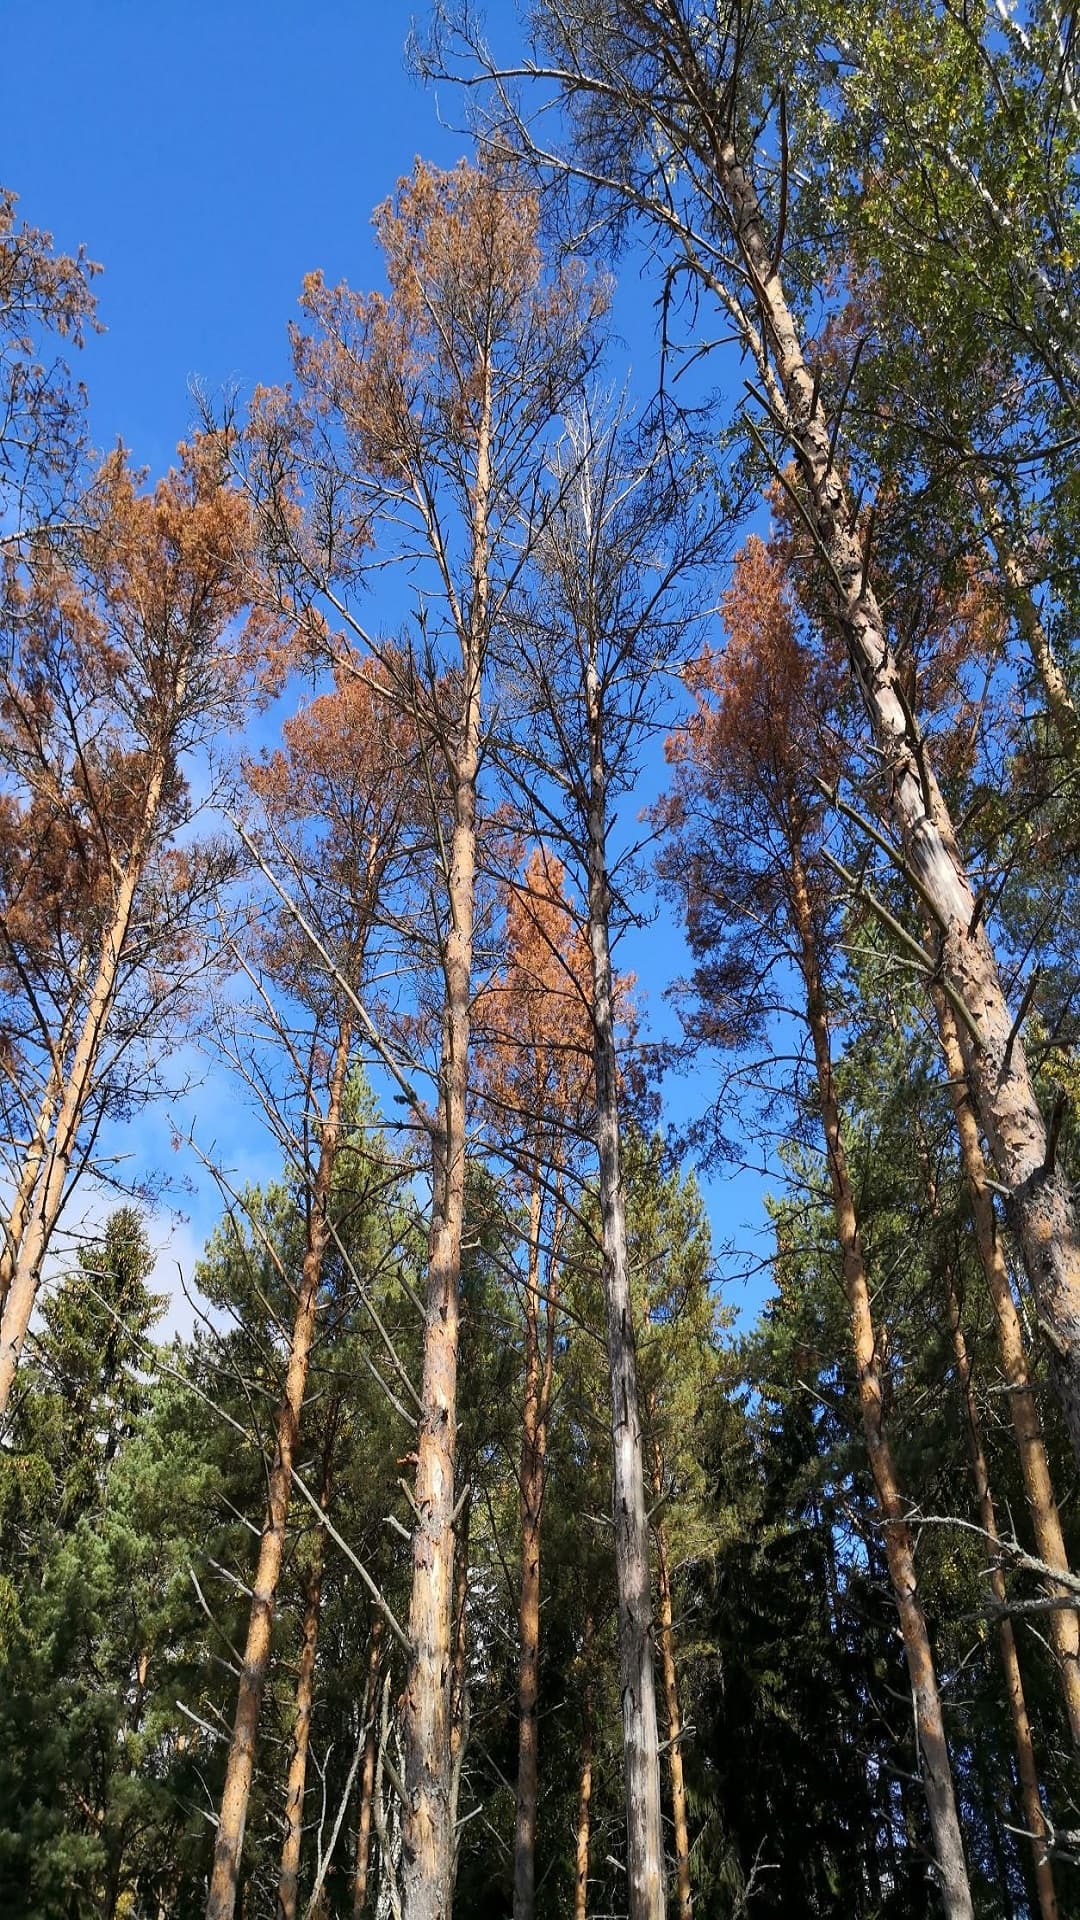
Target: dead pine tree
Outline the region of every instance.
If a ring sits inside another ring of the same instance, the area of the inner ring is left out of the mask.
[[[118,454],[105,464],[85,504],[87,524],[61,562],[46,552],[4,598],[9,641],[2,673],[0,764],[11,799],[0,835],[0,979],[8,1053],[4,1102],[11,1126],[10,1191],[0,1259],[0,1419],[7,1408],[48,1248],[104,1118],[119,1103],[129,1112],[153,1094],[156,1062],[176,1043],[189,1019],[193,948],[227,861],[217,843],[178,845],[178,831],[196,816],[186,779],[188,755],[222,726],[239,724],[274,636],[270,625],[245,613],[251,519],[243,494],[224,482],[224,447],[212,434],[183,449],[181,465],[150,494]]]
[[[413,1560],[408,1634],[411,1652],[401,1706],[404,1764],[400,1896],[406,1920],[448,1920],[455,1861],[451,1700],[455,1528],[465,1490],[456,1487],[457,1380],[473,966],[489,654],[514,581],[527,563],[532,535],[521,538],[554,417],[596,352],[596,325],[607,294],[571,261],[549,270],[541,249],[537,198],[506,169],[482,162],[445,173],[421,164],[375,216],[389,292],[365,296],[309,278],[303,296],[304,330],[295,332],[295,397],[265,396],[252,429],[251,484],[261,507],[266,563],[288,592],[345,629],[337,654],[342,671],[387,673],[421,740],[430,794],[434,875],[421,916],[403,930],[401,966],[422,975],[423,1028],[435,1038],[427,1060],[374,1038],[431,1153],[431,1204],[419,1424],[411,1495]],[[355,612],[355,586],[366,565],[392,556],[408,563],[417,587],[418,617],[407,666],[397,665]],[[417,1088],[425,1070],[435,1085],[428,1103]]]
[[[357,1020],[356,1005],[381,902],[413,855],[408,833],[414,796],[408,774],[411,735],[375,688],[349,684],[323,696],[285,725],[283,749],[249,770],[250,785],[260,805],[246,841],[258,870],[278,876],[269,891],[268,919],[247,947],[236,945],[238,965],[248,974],[271,1048],[293,1080],[293,1102],[273,1096],[275,1076],[248,1059],[247,1043],[231,1048],[235,1066],[260,1093],[266,1113],[306,1194],[305,1244],[287,1347],[241,1676],[220,1807],[207,1909],[208,1920],[233,1920],[261,1709],[271,1656],[271,1638],[291,1504],[308,1373],[317,1340],[323,1261],[334,1235],[332,1208]],[[290,1827],[279,1908],[286,1917],[295,1912],[299,1838],[308,1747],[306,1735],[295,1742],[296,1777],[290,1779]],[[317,895],[321,969],[314,965],[309,942],[278,897],[286,885],[315,912],[311,896]],[[313,1674],[318,1624],[317,1591],[304,1650]],[[297,1029],[286,1009],[289,1001],[302,1011]]]
[[[715,551],[718,529],[702,508],[688,464],[675,444],[637,443],[626,418],[607,417],[581,394],[548,478],[555,502],[515,624],[513,653],[507,662],[523,717],[516,736],[500,749],[508,786],[528,831],[550,841],[580,888],[580,924],[589,951],[588,1010],[591,1034],[612,1444],[612,1473],[627,1826],[628,1897],[632,1920],[658,1920],[664,1909],[664,1866],[645,1460],[638,1392],[622,1159],[618,1007],[611,951],[621,915],[614,888],[612,845],[617,801],[633,779],[637,755],[669,693],[665,671],[687,639],[703,564]]]
[[[479,34],[473,11],[445,0],[424,60],[428,70],[486,89],[493,140],[523,154],[576,205],[570,222],[591,237],[633,222],[651,241],[668,289],[691,284],[695,316],[711,307],[732,330],[752,368],[750,433],[773,479],[795,503],[821,569],[830,620],[841,640],[879,771],[879,792],[892,829],[891,857],[934,932],[922,971],[940,974],[959,1016],[958,1036],[976,1114],[999,1182],[1010,1197],[1015,1231],[1047,1341],[1051,1372],[1076,1457],[1080,1462],[1080,1224],[1071,1183],[1042,1111],[992,938],[934,765],[934,750],[909,699],[875,585],[872,502],[849,492],[842,411],[832,414],[802,321],[785,283],[785,241],[795,226],[788,161],[794,139],[787,89],[778,84],[762,108],[759,36],[767,21],[739,3],[707,14],[689,0],[623,0],[619,6],[579,6],[575,0],[543,0],[531,11],[531,52],[505,70]],[[558,101],[560,139],[545,143],[553,113],[529,120],[532,109]],[[779,21],[780,45],[764,49],[766,60],[791,57]]]
[[[477,1001],[478,1083],[490,1148],[508,1165],[512,1187],[527,1208],[524,1281],[521,1287],[524,1342],[522,1419],[519,1470],[520,1581],[518,1611],[518,1743],[514,1859],[514,1920],[533,1920],[535,1909],[539,1749],[542,1516],[546,1489],[548,1428],[554,1387],[562,1240],[566,1221],[565,1190],[570,1167],[580,1161],[582,1124],[592,1089],[591,1035],[588,1018],[589,952],[565,896],[561,863],[543,848],[534,849],[519,880],[506,885],[505,964]]]
[[[688,676],[699,702],[685,729],[668,747],[676,768],[674,787],[662,810],[672,837],[663,868],[684,901],[690,944],[698,963],[692,986],[691,1031],[744,1046],[762,1041],[768,1029],[766,979],[790,957],[801,984],[800,1011],[810,1040],[816,1076],[815,1101],[824,1137],[830,1196],[848,1309],[859,1409],[912,1691],[919,1759],[943,1905],[951,1920],[972,1920],[973,1907],[933,1649],[919,1593],[913,1534],[889,1439],[881,1337],[872,1312],[871,1278],[859,1220],[834,1070],[826,975],[830,897],[819,856],[822,801],[809,776],[829,738],[830,680],[800,641],[782,567],[759,539],[744,547],[722,607],[728,642],[722,655],[705,650]]]

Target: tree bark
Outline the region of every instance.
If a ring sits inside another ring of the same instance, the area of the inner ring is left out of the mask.
[[[409,1634],[412,1650],[405,1687],[402,1716],[406,1797],[402,1821],[402,1888],[404,1920],[451,1920],[454,1868],[450,1699],[460,1274],[466,1179],[466,1128],[476,870],[477,787],[480,761],[481,687],[486,639],[492,398],[490,358],[482,356],[483,393],[477,449],[472,536],[472,598],[469,630],[462,632],[461,713],[453,756],[453,814],[448,881],[450,922],[443,949],[445,1000],[439,1078],[439,1107],[432,1138],[432,1218],[423,1332],[422,1413],[418,1431]]]
[[[836,1227],[849,1310],[863,1432],[883,1526],[885,1548],[912,1691],[919,1756],[943,1901],[949,1920],[975,1920],[962,1841],[937,1679],[928,1629],[919,1598],[913,1541],[886,1431],[878,1345],[872,1317],[869,1282],[833,1081],[828,1015],[818,958],[817,932],[805,874],[797,847],[792,846],[792,910],[800,946],[800,964],[805,987],[807,1018],[813,1044]]]
[[[27,1149],[24,1155],[4,1230],[3,1246],[0,1250],[0,1324],[30,1212],[35,1188],[46,1150],[59,1095],[59,1077],[55,1064],[50,1070]],[[62,1036],[57,1051],[62,1054],[66,1042]]]
[[[309,1360],[315,1335],[322,1262],[329,1235],[329,1210],[352,1036],[350,1019],[342,1018],[332,1066],[326,1116],[323,1126],[283,1396],[277,1410],[275,1454],[269,1478],[267,1515],[261,1536],[240,1685],[219,1816],[207,1908],[207,1920],[234,1920],[261,1701],[270,1660],[271,1637],[291,1493],[292,1468],[298,1441]]]
[[[358,1920],[367,1903],[375,1776],[379,1731],[379,1682],[384,1626],[382,1615],[374,1613],[372,1619],[363,1709],[366,1725],[364,1756],[362,1765],[352,1906],[353,1920]]]
[[[458,1831],[458,1809],[462,1769],[468,1745],[470,1708],[467,1677],[468,1623],[469,1546],[472,1500],[471,1487],[466,1487],[455,1532],[454,1584],[451,1685],[450,1690],[450,1753],[451,1775],[450,1814],[456,1859]]]
[[[682,1728],[675,1659],[672,1592],[667,1542],[662,1520],[657,1520],[653,1527],[656,1549],[660,1657],[668,1729],[667,1752],[671,1791],[679,1920],[692,1920],[693,1905],[690,1874],[688,1821],[682,1750]],[[652,1444],[652,1486],[654,1502],[658,1509],[663,1497],[663,1465],[659,1443],[654,1433]]]
[[[296,1920],[303,1831],[303,1819],[321,1605],[325,1536],[323,1528],[317,1525],[312,1542],[312,1560],[308,1571],[295,1702],[293,1740],[287,1779],[284,1835],[277,1898],[277,1920]],[[336,1414],[332,1408],[328,1415],[328,1429],[324,1449],[319,1504],[323,1514],[329,1509]]]
[[[664,1920],[664,1886],[658,1730],[652,1652],[652,1611],[643,1454],[622,1175],[614,1007],[609,935],[610,896],[606,855],[607,819],[602,716],[593,669],[587,689],[591,757],[588,823],[588,930],[592,965],[594,1057],[606,1334],[610,1379],[613,1464],[613,1502],[627,1822],[628,1911],[631,1920]]]
[[[977,1248],[993,1306],[1002,1373],[1038,1555],[1049,1566],[1068,1574],[1069,1563],[1034,1391],[1029,1376],[1022,1329],[996,1221],[992,1194],[986,1182],[985,1166],[954,1017],[943,995],[935,993],[937,1023],[956,1121],[961,1164],[971,1203]],[[1059,1681],[1073,1743],[1080,1746],[1080,1620],[1072,1609],[1050,1612],[1046,1628],[1056,1659]]]
[[[1012,1621],[1004,1611],[997,1622],[997,1639],[1013,1731],[1021,1802],[1026,1830],[1030,1838],[1037,1898],[1041,1920],[1058,1920],[1058,1908],[1052,1870],[1047,1852],[1047,1830],[1043,1814],[1037,1767]],[[972,1370],[952,1274],[946,1270],[946,1310],[957,1366],[957,1377],[964,1406],[969,1453],[978,1506],[979,1522],[987,1541],[987,1559],[990,1587],[995,1603],[1003,1609],[1007,1603],[1006,1583],[1001,1565],[1000,1542],[972,1379]]]
[[[1080,1252],[1074,1195],[1063,1167],[1048,1154],[1047,1130],[999,974],[996,959],[967,877],[949,814],[904,691],[879,605],[872,587],[856,513],[846,491],[819,387],[804,357],[797,323],[788,303],[757,195],[729,134],[710,125],[711,143],[702,135],[737,247],[756,296],[770,363],[761,362],[772,402],[803,475],[806,513],[829,576],[834,614],[842,632],[887,778],[890,805],[910,874],[934,922],[943,974],[967,1013],[959,1038],[977,1114],[1000,1180],[1011,1195],[1010,1212],[1051,1352],[1051,1368],[1076,1457],[1080,1463]],[[677,57],[681,72],[694,53],[682,48]],[[760,358],[765,350],[755,335],[753,343]]]

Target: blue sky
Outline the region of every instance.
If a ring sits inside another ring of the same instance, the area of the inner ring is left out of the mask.
[[[97,286],[104,331],[80,355],[77,369],[89,389],[92,434],[102,448],[121,438],[153,475],[164,470],[195,416],[192,382],[211,392],[283,379],[288,373],[287,330],[303,275],[313,268],[361,287],[378,282],[379,261],[371,240],[370,215],[417,156],[448,165],[468,150],[464,134],[439,121],[439,102],[405,70],[402,51],[411,13],[395,0],[310,0],[302,7],[279,0],[187,0],[51,0],[3,7],[4,60],[0,81],[0,182],[18,192],[23,218],[50,231],[65,251],[81,245],[105,267]],[[642,394],[655,376],[653,289],[633,265],[624,266],[616,313],[624,344],[611,363],[616,381],[628,371]],[[681,961],[679,943],[660,925],[624,957],[658,1011],[664,986]],[[759,1217],[759,1183],[748,1178],[708,1186],[718,1237],[739,1236]],[[178,1229],[167,1258],[189,1265],[217,1206],[201,1182],[187,1227]],[[506,45],[515,28],[510,0],[492,0],[487,11],[491,39]],[[272,1165],[254,1135],[235,1139],[236,1160],[255,1176]],[[452,97],[441,104],[461,121],[461,102]],[[164,1115],[151,1131],[167,1138]]]

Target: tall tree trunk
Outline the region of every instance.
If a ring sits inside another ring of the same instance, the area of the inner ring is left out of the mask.
[[[277,1413],[275,1454],[269,1478],[267,1515],[261,1536],[239,1692],[221,1802],[207,1908],[207,1920],[232,1920],[235,1910],[262,1695],[269,1665],[272,1628],[290,1504],[292,1470],[299,1433],[309,1360],[315,1334],[322,1262],[329,1235],[329,1210],[352,1036],[351,1021],[343,1016],[332,1065],[327,1106],[313,1188],[306,1247],[297,1299],[284,1391]]]
[[[827,569],[835,616],[846,641],[858,685],[883,762],[891,808],[912,880],[936,927],[943,975],[967,1013],[959,1036],[976,1110],[999,1177],[1011,1196],[1011,1214],[1051,1352],[1051,1367],[1075,1454],[1080,1463],[1080,1251],[1074,1195],[1064,1169],[1048,1152],[1047,1131],[991,945],[964,867],[951,820],[903,688],[880,608],[871,585],[857,515],[841,478],[842,468],[816,379],[804,359],[798,325],[787,300],[757,194],[727,130],[709,123],[704,140],[731,228],[757,301],[771,362],[763,371],[771,402],[799,464],[804,484],[804,508]],[[698,78],[694,50],[683,46],[675,57],[682,77]]]
[[[552,1280],[547,1310],[548,1340],[542,1357],[540,1334],[540,1251],[543,1205],[540,1167],[535,1165],[531,1184],[528,1259],[525,1306],[525,1386],[519,1480],[519,1515],[521,1531],[520,1589],[519,1594],[518,1758],[515,1835],[513,1920],[533,1920],[535,1905],[535,1857],[538,1793],[538,1695],[539,1673],[541,1528],[546,1475],[547,1420],[551,1393],[554,1346],[550,1336],[553,1329]]]
[[[833,1081],[828,1015],[820,972],[814,915],[798,848],[792,845],[792,903],[806,995],[807,1018],[813,1044],[836,1227],[849,1310],[863,1432],[882,1521],[888,1567],[898,1613],[913,1698],[920,1762],[944,1906],[950,1920],[975,1920],[929,1632],[918,1595],[913,1541],[886,1431],[878,1346],[871,1311],[869,1282]]]
[[[1038,1775],[1013,1626],[1007,1613],[1001,1612],[997,1625],[997,1639],[1013,1731],[1022,1809],[1032,1849],[1035,1884],[1041,1920],[1057,1920],[1058,1910],[1052,1870],[1047,1852],[1047,1830],[1043,1814]],[[995,1603],[1003,1609],[1007,1603],[1006,1583],[1001,1565],[1000,1543],[972,1378],[972,1368],[961,1321],[960,1309],[951,1272],[945,1269],[946,1310],[957,1366],[957,1377],[964,1406],[969,1454],[978,1505],[980,1524],[987,1541],[987,1558],[990,1587]]]
[[[4,1228],[3,1245],[0,1249],[0,1324],[26,1227],[59,1096],[59,1075],[55,1063],[51,1068],[19,1172]],[[62,1035],[56,1051],[61,1056],[67,1044]]]
[[[469,1740],[469,1721],[470,1705],[467,1679],[469,1547],[472,1498],[471,1487],[466,1487],[455,1531],[454,1591],[452,1621],[452,1659],[450,1697],[450,1751],[451,1773],[450,1816],[456,1857],[458,1830],[458,1809],[462,1771]]]
[[[485,352],[480,369],[483,390],[477,439],[471,560],[472,588],[469,631],[461,631],[461,721],[454,726],[453,814],[448,881],[449,923],[442,952],[445,998],[439,1076],[439,1108],[432,1135],[432,1217],[423,1331],[422,1412],[418,1430],[409,1633],[411,1651],[402,1709],[405,1799],[402,1817],[402,1891],[404,1920],[451,1920],[454,1870],[450,1701],[460,1275],[466,1180],[466,1129],[476,871],[477,787],[480,761],[481,699],[487,622],[492,395],[490,358]]]
[[[582,1742],[577,1815],[575,1834],[575,1865],[574,1920],[587,1920],[589,1859],[591,1824],[593,1722],[591,1681],[588,1676],[592,1647],[593,1619],[590,1613],[586,1619],[583,1640],[583,1665],[585,1669],[582,1712]]]
[[[353,1920],[359,1920],[367,1902],[376,1762],[379,1733],[379,1683],[384,1625],[381,1614],[374,1613],[372,1619],[363,1709],[366,1728],[364,1754],[361,1775],[352,1911]]]
[[[656,1548],[659,1638],[662,1677],[668,1727],[667,1754],[671,1790],[679,1920],[692,1920],[693,1907],[690,1874],[688,1821],[682,1750],[682,1728],[675,1660],[672,1591],[667,1542],[662,1519],[653,1525]],[[658,1439],[654,1433],[652,1441],[652,1486],[654,1501],[658,1509],[663,1497],[663,1463]]]
[[[294,1714],[293,1740],[287,1779],[284,1835],[277,1896],[277,1920],[296,1920],[303,1831],[303,1819],[321,1605],[325,1539],[323,1527],[317,1525],[312,1542],[312,1557],[307,1576]],[[328,1428],[324,1446],[319,1501],[323,1514],[329,1509],[334,1441],[336,1436],[336,1408],[328,1410]]]
[[[956,1119],[961,1165],[970,1198],[977,1248],[994,1310],[999,1355],[1027,1501],[1038,1553],[1049,1567],[1069,1572],[1069,1562],[1050,1472],[1048,1456],[1026,1358],[1023,1334],[996,1220],[954,1016],[943,994],[934,994],[940,1040]],[[1080,1620],[1072,1609],[1050,1612],[1046,1627],[1055,1655],[1062,1695],[1074,1744],[1080,1745]]]
[[[603,719],[593,670],[587,690],[591,757],[588,826],[588,929],[592,965],[594,1056],[606,1335],[610,1379],[613,1463],[613,1504],[628,1845],[628,1908],[630,1920],[664,1920],[664,1888],[659,1749],[652,1651],[652,1612],[642,1433],[638,1400],[633,1312],[628,1263],[625,1202],[620,1163],[620,1130],[614,1007],[609,935],[610,896],[606,854],[606,781],[603,750]]]
[[[68,1177],[104,1034],[112,1008],[136,897],[161,804],[166,767],[160,756],[152,767],[143,799],[143,813],[129,852],[99,956],[96,974],[70,1066],[58,1095],[51,1143],[43,1154],[40,1175],[14,1256],[0,1323],[0,1423],[4,1419],[39,1286],[42,1263],[66,1197]]]

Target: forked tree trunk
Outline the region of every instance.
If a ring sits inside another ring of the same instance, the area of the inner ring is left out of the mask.
[[[664,1920],[664,1874],[658,1731],[652,1650],[652,1610],[643,1454],[624,1196],[620,1160],[620,1129],[612,971],[609,940],[610,895],[606,856],[606,784],[599,698],[592,674],[588,688],[591,757],[588,829],[588,930],[592,965],[594,1057],[606,1334],[610,1381],[613,1466],[612,1484],[627,1824],[628,1912],[631,1920]]]
[[[592,1649],[593,1619],[591,1613],[586,1619],[583,1640],[583,1665],[585,1669],[582,1711],[582,1741],[577,1814],[575,1834],[575,1861],[574,1920],[587,1920],[589,1862],[591,1823],[593,1723],[591,1682],[588,1677]]]
[[[886,1431],[878,1346],[872,1317],[869,1282],[833,1081],[828,1015],[820,971],[814,915],[798,850],[792,845],[792,903],[806,995],[807,1019],[813,1045],[837,1236],[841,1250],[844,1286],[848,1303],[863,1432],[881,1517],[890,1579],[897,1607],[913,1699],[918,1750],[944,1908],[950,1920],[974,1920],[937,1678],[926,1620],[918,1596],[913,1541]]]
[[[1058,1920],[1058,1908],[1052,1870],[1047,1851],[1047,1830],[1042,1808],[1038,1774],[1014,1631],[1010,1617],[1002,1610],[997,1625],[997,1639],[1013,1731],[1024,1825],[1030,1839],[1040,1920]],[[981,1527],[986,1538],[989,1584],[995,1603],[1003,1610],[1007,1603],[1006,1583],[1001,1565],[1000,1543],[972,1378],[971,1362],[962,1326],[959,1304],[951,1272],[946,1271],[946,1310],[957,1366],[957,1376],[965,1411],[968,1447]]]
[[[207,1909],[207,1920],[234,1920],[261,1701],[269,1665],[272,1629],[290,1505],[292,1470],[299,1433],[310,1355],[315,1335],[322,1262],[329,1235],[329,1209],[351,1043],[351,1022],[343,1017],[332,1065],[326,1116],[323,1126],[283,1396],[277,1412],[275,1453],[269,1478],[267,1514],[261,1537],[235,1718],[229,1749],[216,1838]]]
[[[549,1284],[547,1344],[542,1355],[540,1335],[540,1261],[543,1195],[539,1169],[535,1167],[531,1189],[525,1311],[525,1385],[519,1477],[519,1514],[521,1538],[519,1607],[518,1746],[514,1870],[514,1920],[533,1920],[535,1905],[535,1856],[538,1794],[538,1716],[541,1572],[541,1526],[546,1474],[547,1423],[553,1375],[553,1281]]]
[[[679,1920],[692,1920],[693,1905],[690,1872],[688,1820],[682,1749],[682,1727],[675,1658],[672,1589],[667,1540],[662,1519],[653,1524],[656,1549],[659,1634],[658,1639],[668,1730],[667,1753],[671,1795]],[[659,1443],[654,1433],[652,1444],[652,1486],[654,1502],[658,1510],[663,1497],[663,1464]]]
[[[418,1427],[409,1634],[411,1652],[402,1707],[405,1776],[401,1876],[404,1920],[451,1920],[455,1854],[450,1709],[460,1271],[466,1183],[466,1130],[476,872],[477,787],[480,761],[481,690],[486,634],[489,553],[487,516],[490,490],[491,365],[485,358],[474,497],[471,628],[462,634],[461,721],[454,727],[453,814],[448,881],[449,922],[442,952],[445,993],[437,1113],[432,1138],[432,1216],[423,1330],[422,1412]]]
[[[787,300],[757,194],[728,133],[717,128],[709,156],[735,239],[751,281],[775,368],[766,377],[805,482],[805,510],[829,574],[834,613],[846,641],[858,685],[884,765],[891,810],[910,873],[934,924],[944,976],[966,1011],[959,1037],[977,1114],[1000,1180],[1010,1193],[1013,1221],[1051,1352],[1052,1371],[1076,1457],[1080,1463],[1080,1247],[1074,1196],[1064,1169],[1048,1152],[1047,1130],[982,917],[963,865],[953,825],[908,703],[877,599],[868,580],[867,558],[819,388],[803,354],[798,324]],[[682,50],[678,60],[694,64],[693,51]]]
[[[993,1306],[1002,1373],[1038,1555],[1049,1566],[1067,1574],[1069,1563],[1033,1386],[1029,1377],[1022,1329],[996,1221],[992,1194],[986,1182],[985,1166],[953,1014],[942,994],[936,993],[935,1004],[939,1032],[957,1127],[961,1165],[971,1202],[977,1248]],[[1059,1680],[1073,1743],[1080,1746],[1080,1621],[1073,1609],[1060,1609],[1047,1615],[1046,1630],[1055,1654]]]
[[[295,1703],[292,1751],[287,1776],[284,1833],[277,1898],[277,1920],[297,1920],[303,1821],[321,1607],[325,1538],[324,1528],[317,1525],[312,1543],[312,1558],[307,1577]],[[336,1413],[330,1409],[318,1501],[323,1514],[329,1509]]]
[[[159,757],[154,763],[143,800],[143,811],[106,929],[88,1004],[63,1086],[58,1091],[51,1141],[39,1160],[40,1174],[31,1190],[33,1197],[14,1256],[0,1323],[0,1423],[4,1419],[39,1287],[42,1263],[65,1200],[69,1172],[103,1040],[116,995],[121,962],[127,942],[136,896],[157,821],[165,780],[165,761]]]
[[[367,1902],[373,1815],[373,1801],[379,1732],[379,1682],[384,1626],[382,1616],[375,1612],[372,1619],[363,1710],[366,1728],[364,1754],[361,1774],[352,1908],[353,1920],[359,1920]]]

